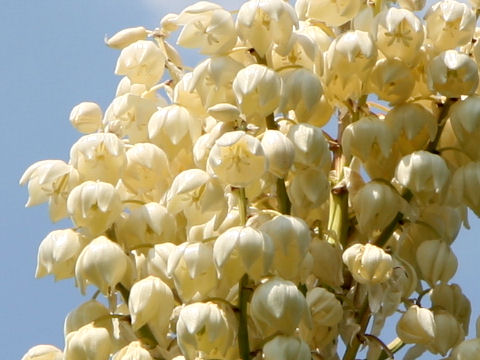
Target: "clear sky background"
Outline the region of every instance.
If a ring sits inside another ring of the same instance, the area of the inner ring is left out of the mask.
[[[34,162],[46,159],[60,159],[68,161],[70,146],[82,135],[70,126],[68,119],[71,108],[82,101],[95,101],[105,109],[113,98],[119,77],[113,74],[118,52],[105,46],[103,42],[104,35],[111,35],[123,28],[142,25],[148,28],[155,28],[164,14],[178,11],[192,2],[184,0],[169,1],[161,0],[16,0],[1,0],[0,19],[0,102],[2,111],[0,117],[0,140],[4,150],[0,152],[1,175],[0,180],[1,197],[4,203],[0,210],[0,233],[2,248],[0,264],[0,337],[1,359],[18,360],[33,345],[45,343],[63,348],[63,321],[68,312],[89,298],[81,296],[72,279],[55,282],[51,276],[38,280],[34,279],[37,251],[40,242],[50,231],[70,226],[68,222],[51,224],[46,206],[24,209],[28,195],[27,189],[19,186],[18,181],[25,169]],[[472,302],[474,322],[480,310],[479,262],[480,250],[478,235],[480,222],[471,215],[472,230],[462,233],[453,246],[461,264],[454,281],[460,284]],[[228,9],[238,8],[242,0],[218,1]],[[192,66],[198,61],[194,58],[185,58],[186,63]],[[384,340],[390,342],[393,333]],[[475,335],[472,326],[470,337]]]

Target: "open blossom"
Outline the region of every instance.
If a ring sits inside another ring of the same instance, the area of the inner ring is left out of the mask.
[[[364,245],[360,244],[354,244],[345,250],[342,257],[343,261],[350,271],[355,280],[363,284],[373,284],[385,282],[391,275],[393,268],[393,261],[391,256],[382,249],[374,245],[368,244]]]

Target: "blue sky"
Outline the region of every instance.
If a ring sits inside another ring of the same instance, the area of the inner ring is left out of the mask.
[[[82,101],[96,101],[105,109],[113,97],[118,78],[113,73],[118,52],[105,46],[102,38],[126,27],[143,25],[153,29],[165,13],[178,11],[189,3],[183,0],[172,2],[157,0],[91,0],[73,1],[69,0],[15,1],[3,0],[0,15],[0,28],[2,52],[0,59],[0,99],[2,110],[0,129],[4,149],[0,154],[3,169],[0,184],[4,204],[1,208],[0,231],[3,248],[0,264],[0,332],[3,360],[19,359],[31,346],[42,343],[50,343],[63,348],[63,321],[67,313],[87,299],[81,296],[71,279],[54,283],[53,278],[34,279],[37,249],[42,239],[52,230],[70,226],[67,222],[53,225],[49,219],[46,205],[25,209],[24,205],[28,197],[27,189],[19,186],[18,181],[24,170],[32,163],[46,159],[60,159],[68,161],[69,148],[81,135],[71,127],[68,118],[71,108]],[[461,264],[455,279],[472,301],[475,321],[480,309],[480,292],[477,275],[480,250],[478,235],[480,223],[471,216],[472,230],[468,233],[462,232],[454,247]],[[220,2],[230,9],[242,3],[238,1]],[[187,64],[194,65],[193,61],[186,60]]]

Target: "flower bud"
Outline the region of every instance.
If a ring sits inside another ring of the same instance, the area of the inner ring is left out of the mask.
[[[455,134],[455,136],[461,144],[461,150],[465,152],[474,161],[480,160],[480,148],[478,145],[478,138],[480,135],[480,96],[474,95],[455,103],[451,107],[450,115],[451,125]]]
[[[308,306],[305,298],[293,282],[287,281],[280,278],[272,278],[256,288],[253,294],[250,307],[252,318],[265,337],[267,337],[277,332],[285,335],[289,335],[293,333],[303,318],[307,323],[311,322]]]
[[[327,141],[326,141],[321,128],[309,124],[303,123],[294,125],[289,129],[287,137],[291,140],[295,147],[295,158],[294,162],[297,164],[301,164],[310,167],[318,167],[323,169],[330,165],[330,153]]]
[[[399,58],[408,65],[412,64],[417,56],[424,39],[424,34],[422,22],[412,11],[393,7],[383,11],[376,17],[374,34],[376,38],[376,44],[381,52],[388,58]]]
[[[149,276],[133,284],[128,301],[128,306],[132,319],[132,326],[135,331],[139,329],[144,325],[150,322],[155,323],[160,328],[167,330],[171,313],[174,307],[174,300],[172,292],[168,286],[158,278],[154,276]]]
[[[435,336],[432,342],[427,345],[429,351],[435,354],[441,354],[443,357],[453,347],[460,343],[465,337],[465,335],[461,326],[452,314],[444,310],[434,310]]]
[[[276,176],[280,178],[285,178],[293,163],[295,154],[295,148],[292,142],[284,134],[277,130],[267,130],[263,135],[261,143],[263,149],[269,165],[268,170]]]
[[[263,359],[268,360],[311,360],[311,352],[308,344],[301,340],[295,337],[290,337],[279,335],[266,343],[263,347]]]
[[[164,72],[166,57],[163,51],[153,41],[143,40],[139,40],[129,45],[122,50],[117,62],[115,70],[115,74],[120,75],[125,75],[134,83],[144,84],[148,87],[150,87],[159,81],[162,77]]]
[[[95,103],[91,102],[82,102],[74,107],[71,111],[69,119],[72,125],[80,132],[86,134],[94,133],[101,128],[103,114],[101,109],[99,105]]]
[[[471,41],[474,34],[476,21],[474,12],[464,3],[458,2],[454,0],[443,0],[432,5],[425,15],[425,19],[427,34],[427,38],[431,40],[436,49],[440,51],[445,50],[454,49]]]
[[[140,341],[132,341],[131,343],[124,347],[118,352],[113,356],[112,360],[154,360],[149,351],[144,347]]]
[[[232,88],[235,94],[238,105],[242,112],[248,117],[258,117],[262,118],[273,113],[280,103],[281,97],[281,79],[277,73],[266,66],[257,64],[251,64],[238,72],[233,82]]]
[[[269,235],[272,239],[274,244],[275,254],[273,261],[273,269],[282,277],[286,279],[294,279],[298,274],[301,265],[307,253],[311,238],[309,227],[301,218],[285,215],[279,215],[274,218],[264,223],[259,229]]]
[[[140,26],[141,27],[135,27],[123,29],[112,36],[105,41],[108,46],[115,49],[122,49],[135,42],[141,40],[146,40],[148,33],[144,27]]]
[[[84,227],[88,229],[92,235],[96,235],[106,230],[116,219],[120,214],[122,210],[122,203],[119,195],[117,191],[111,184],[99,181],[95,182],[91,181],[86,181],[74,188],[68,197],[67,202],[67,208],[68,212],[76,226]]]
[[[73,167],[60,160],[44,160],[35,163],[28,167],[22,176],[19,182],[21,186],[28,182],[28,187],[29,197],[25,206],[28,207],[40,204],[47,201],[49,202],[49,212],[51,220],[55,222],[67,216],[68,216],[66,203],[68,195],[73,188],[79,184],[79,175],[77,170]]]
[[[342,256],[342,260],[348,268],[355,280],[363,284],[376,284],[384,282],[389,279],[393,269],[393,262],[392,257],[381,248],[370,244],[354,244],[345,250]]]
[[[74,276],[75,263],[84,245],[84,240],[80,234],[71,229],[51,231],[44,239],[40,245],[38,250],[37,267],[35,277],[40,278],[52,273],[56,281],[72,277]]]
[[[101,327],[95,327],[92,323],[84,326],[77,331],[74,331],[68,334],[65,340],[65,348],[64,353],[65,359],[74,360],[108,360],[113,347],[111,338],[107,330]]]
[[[416,305],[412,305],[408,309],[402,316],[397,323],[396,330],[399,337],[404,343],[427,344],[433,340],[435,335],[435,327],[434,314],[428,309],[420,307]]]
[[[65,319],[64,326],[64,335],[65,337],[70,333],[78,330],[89,323],[93,323],[97,326],[106,328],[108,330],[112,330],[112,324],[110,318],[110,311],[102,304],[96,300],[92,299],[82,304],[70,312]]]
[[[217,140],[211,150],[208,158],[207,169],[210,174],[218,177],[223,182],[236,187],[244,187],[261,178],[267,169],[268,165],[262,146],[259,140],[243,131],[232,131],[224,134]]]
[[[75,277],[83,295],[88,284],[93,284],[105,295],[109,294],[115,287],[119,283],[126,277],[130,269],[130,261],[128,257],[123,251],[118,244],[113,242],[104,236],[100,236],[93,240],[83,249],[78,258],[75,269]]]
[[[458,262],[456,256],[447,244],[440,240],[429,240],[421,243],[416,252],[416,256],[417,264],[421,271],[422,277],[431,287],[434,287],[437,282],[447,282],[452,278],[456,271],[458,266]]]
[[[28,350],[28,352],[23,356],[21,360],[62,360],[64,359],[62,351],[56,347],[51,345],[36,345]]]
[[[178,344],[186,360],[195,360],[200,352],[208,358],[224,358],[228,350],[232,346],[236,331],[236,323],[234,314],[229,308],[221,306],[211,302],[205,303],[193,303],[185,306],[181,309],[176,326]]]
[[[359,120],[350,124],[345,128],[341,141],[344,152],[346,156],[355,156],[364,162],[370,158],[372,153],[379,153],[386,158],[390,154],[393,143],[392,131],[385,122],[381,120],[376,116],[370,116],[366,117],[363,117]]]
[[[289,41],[294,27],[298,26],[298,20],[294,10],[291,5],[284,1],[280,0],[263,0],[257,1],[251,0],[244,3],[240,8],[238,13],[236,26],[238,35],[243,41],[248,41],[255,50],[261,57],[265,57],[266,53],[270,50],[273,45],[283,49]]]
[[[395,179],[403,186],[408,188],[415,195],[427,200],[436,194],[441,194],[445,188],[450,177],[450,172],[445,161],[438,155],[423,150],[414,152],[402,158],[398,164],[395,173]]]
[[[272,239],[265,233],[257,230],[251,227],[242,227],[238,226],[229,229],[218,237],[215,241],[213,251],[214,260],[219,278],[227,278],[232,285],[239,282],[242,276],[246,273],[253,279],[258,280],[268,272],[273,261],[274,253],[274,245]]]
[[[125,151],[123,141],[114,134],[110,133],[93,133],[95,134],[86,135],[79,139],[72,147],[70,151],[70,162],[79,172],[82,181],[90,180],[94,181],[98,180],[110,183],[115,185],[123,172],[126,161]]]
[[[463,95],[472,95],[476,90],[479,82],[478,67],[475,61],[466,54],[461,53],[454,50],[448,50],[441,53],[430,61],[426,70],[428,86],[432,92],[439,92],[440,94],[450,98],[459,98]]]
[[[430,293],[430,297],[432,304],[432,308],[440,308],[446,310],[456,318],[463,326],[464,333],[467,334],[469,326],[471,311],[471,305],[469,299],[463,294],[459,285],[455,284],[440,283],[440,284],[434,287]]]
[[[337,325],[342,320],[343,314],[343,308],[340,302],[336,298],[334,294],[323,288],[316,287],[307,292],[306,299],[311,312],[314,324],[322,326],[329,326],[331,327]]]
[[[204,243],[182,243],[169,255],[167,266],[167,274],[173,278],[178,293],[181,299],[185,302],[192,300],[200,299],[206,296],[217,287],[217,278],[215,266],[213,258],[213,250],[211,245]]]

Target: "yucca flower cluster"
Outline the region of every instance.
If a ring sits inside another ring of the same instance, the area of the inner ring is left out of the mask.
[[[467,210],[480,216],[480,104],[479,79],[480,43],[476,26],[480,2],[472,0],[470,5],[452,0],[437,2],[420,18],[423,0],[299,0],[293,5],[285,0],[249,0],[232,12],[213,2],[199,1],[177,14],[167,14],[156,29],[126,28],[105,41],[108,46],[121,50],[114,72],[121,77],[111,104],[104,110],[91,101],[76,105],[69,116],[72,124],[82,135],[71,148],[69,161],[41,160],[28,168],[19,183],[29,185],[28,207],[48,201],[51,220],[71,219],[73,228],[54,230],[40,243],[36,276],[53,275],[56,280],[72,278],[83,295],[90,285],[97,289],[93,297],[70,312],[65,319],[65,349],[43,344],[30,349],[22,360],[127,360],[264,359],[268,360],[355,359],[363,350],[369,360],[390,359],[402,346],[409,344],[408,360],[428,352],[454,360],[479,359],[480,338],[466,339],[472,306],[459,285],[450,283],[459,263],[451,248],[462,224],[468,227]],[[176,44],[205,54],[205,60],[192,69],[186,67],[169,40],[180,29]],[[396,339],[386,339],[381,333],[387,318],[400,311]]]

